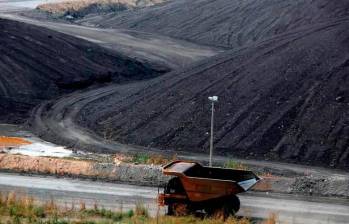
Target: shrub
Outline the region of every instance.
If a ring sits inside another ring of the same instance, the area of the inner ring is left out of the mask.
[[[125,215],[129,218],[130,218],[134,216],[134,211],[133,210],[129,210],[126,214],[128,215]]]
[[[149,154],[142,153],[138,153],[134,155],[132,159],[132,163],[143,164],[147,164],[150,158]]]
[[[240,162],[238,162],[233,160],[229,160],[225,162],[224,167],[227,168],[235,169],[240,170],[247,170],[248,168],[248,167]]]
[[[44,218],[45,216],[45,212],[43,207],[36,207],[32,210],[34,211],[34,215],[39,218]]]

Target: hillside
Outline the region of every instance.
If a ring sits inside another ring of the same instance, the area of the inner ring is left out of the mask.
[[[90,16],[77,22],[84,24],[105,27],[115,27],[128,28],[150,32],[158,33],[179,38],[186,39],[204,44],[235,48],[274,36],[294,29],[299,27],[323,22],[327,22],[332,19],[344,18],[349,15],[349,1],[345,0],[312,0],[213,0],[173,0],[168,3],[133,11],[127,11],[118,14],[112,13],[105,15]]]
[[[216,112],[215,153],[232,155],[241,157],[294,162],[316,165],[349,168],[349,75],[349,17],[311,25],[275,36],[267,41],[259,42],[252,46],[230,51],[211,59],[204,61],[184,70],[166,75],[141,85],[137,93],[133,93],[125,97],[117,93],[103,98],[103,101],[93,101],[80,112],[80,124],[98,132],[102,136],[108,136],[112,139],[120,142],[169,149],[200,152],[207,152],[210,115],[210,107],[207,97],[214,94],[220,97]],[[316,5],[318,1],[311,1]]]
[[[56,32],[46,29],[22,23],[8,20],[0,19],[0,117],[0,121],[5,122],[20,122],[27,117],[29,110],[42,101],[56,97],[63,93],[67,93],[93,84],[113,81],[118,82],[139,79],[149,78],[159,74],[151,65],[142,64],[125,56],[109,51],[89,42]]]

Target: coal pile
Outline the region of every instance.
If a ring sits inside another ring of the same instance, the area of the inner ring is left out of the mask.
[[[215,139],[216,153],[242,157],[334,167],[349,168],[349,28],[349,17],[304,26],[275,36],[270,39],[228,52],[197,64],[184,70],[168,74],[143,85],[137,93],[124,98],[110,96],[103,100],[103,107],[97,102],[90,103],[80,115],[84,124],[101,135],[106,134],[112,139],[120,142],[180,151],[207,152],[209,143],[210,107],[207,97],[214,94],[220,97],[216,112],[216,132]],[[87,113],[92,108],[102,108],[92,113]]]
[[[0,121],[5,122],[23,122],[31,109],[36,105],[44,100],[50,99],[58,96],[64,93],[68,93],[95,84],[113,81],[118,82],[154,77],[162,72],[155,70],[150,64],[143,64],[127,57],[111,51],[106,50],[92,43],[46,29],[22,23],[3,19],[0,20]]]
[[[105,27],[112,27],[142,30],[147,32],[156,33],[189,40],[200,43],[211,45],[234,48],[244,46],[304,26],[327,22],[334,19],[345,18],[349,15],[349,1],[345,0],[318,0],[314,1],[300,0],[201,0],[194,1],[190,0],[174,0],[167,3],[151,7],[133,11],[127,11],[118,14],[112,13],[105,15],[90,16],[80,21],[80,23]]]

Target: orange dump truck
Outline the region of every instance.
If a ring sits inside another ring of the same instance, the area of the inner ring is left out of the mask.
[[[220,215],[226,217],[236,213],[240,207],[240,202],[236,194],[247,191],[261,179],[250,171],[238,170],[222,168],[206,167],[194,162],[175,161],[163,167],[163,174],[173,176],[164,188],[164,193],[159,195],[159,201],[160,205],[168,205],[168,215],[175,215],[177,216],[191,214],[200,211],[205,213],[210,216]]]

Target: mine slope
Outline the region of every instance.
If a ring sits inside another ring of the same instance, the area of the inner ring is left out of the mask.
[[[226,154],[248,158],[259,158],[345,168],[349,168],[349,76],[349,18],[341,18],[337,20],[307,26],[276,36],[271,39],[240,49],[231,51],[199,63],[189,68],[166,75],[150,82],[141,84],[126,97],[118,92],[103,97],[103,101],[95,100],[88,103],[80,113],[79,124],[98,132],[100,136],[106,136],[110,139],[120,142],[167,149],[201,152],[207,150],[210,115],[210,106],[206,97],[214,94],[220,97],[216,112],[215,153]]]
[[[209,135],[210,107],[207,97],[211,95],[218,95],[220,99],[216,109],[215,136],[215,154],[238,156],[249,159],[254,158],[344,168],[349,169],[349,94],[348,90],[349,52],[349,3],[343,0],[291,1],[192,1],[176,0],[164,5],[116,16],[111,14],[106,21],[95,21],[103,26],[124,27],[159,32],[204,43],[232,47],[229,51],[160,77],[148,81],[81,92],[62,98],[52,104],[44,104],[35,111],[32,123],[37,133],[44,135],[53,141],[91,145],[90,149],[99,149],[113,151],[135,149],[131,144],[166,150],[198,152],[207,152]],[[227,19],[223,16],[226,9],[233,19]],[[195,20],[190,20],[190,16],[201,11]],[[229,24],[233,29],[223,28],[225,23]],[[186,15],[182,13],[184,9],[188,11]],[[127,16],[127,21],[119,16]],[[228,33],[232,34],[230,38],[226,39]],[[232,13],[232,7],[237,12]],[[165,9],[171,12],[163,13]]]
[[[228,47],[236,47],[241,46],[279,34],[303,26],[345,17],[349,14],[349,1],[345,0],[338,0],[334,1],[328,0],[194,0],[173,0],[165,4],[134,11],[128,11],[118,14],[112,13],[105,15],[90,16],[79,21],[79,23],[104,27],[120,27],[159,33],[178,38],[187,39],[206,44]]]
[[[163,72],[152,68],[151,64],[143,64],[120,54],[104,49],[92,43],[73,37],[46,29],[18,22],[2,19],[0,19],[0,114],[0,120],[7,122],[21,122],[27,116],[30,109],[42,101],[56,97],[61,94],[73,91],[97,83],[114,81],[119,82],[139,79],[150,78]]]

